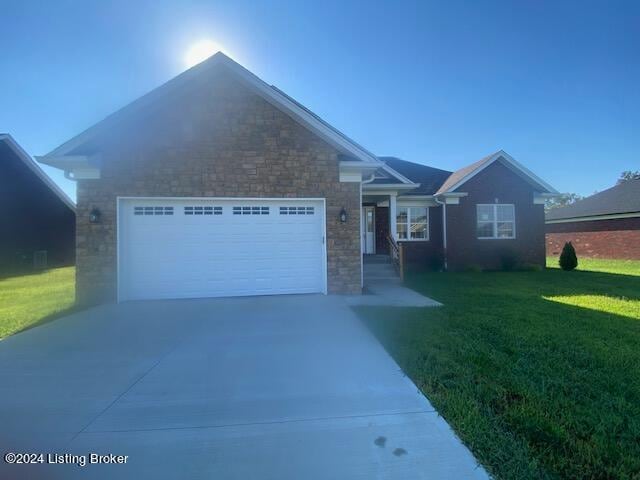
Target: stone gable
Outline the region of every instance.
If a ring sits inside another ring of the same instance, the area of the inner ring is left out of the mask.
[[[330,293],[359,293],[361,288],[360,227],[360,184],[339,182],[338,151],[260,97],[229,77],[219,76],[187,91],[181,92],[134,118],[129,118],[92,146],[102,157],[102,174],[99,180],[78,181],[77,234],[77,294],[79,303],[89,304],[115,300],[117,280],[116,239],[116,201],[118,196],[177,197],[203,197],[326,198],[327,262],[328,289]],[[89,211],[99,208],[103,216],[100,224],[89,224]],[[339,212],[344,206],[349,218],[345,225],[339,222]]]

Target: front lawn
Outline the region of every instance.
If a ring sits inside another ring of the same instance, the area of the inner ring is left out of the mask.
[[[75,299],[74,287],[75,267],[66,267],[49,270],[43,273],[31,274],[0,279],[0,338],[2,338],[32,326],[72,307]]]
[[[547,478],[640,478],[640,262],[609,263],[609,271],[585,271],[607,269],[602,261],[580,262],[581,271],[567,272],[557,269],[534,272],[460,273],[430,273],[410,278],[409,283],[415,289],[444,303],[442,308],[386,308],[360,307],[358,311],[403,369],[426,395],[491,474],[500,479]]]
[[[640,276],[640,260],[609,259],[594,259],[578,257],[578,265],[577,269],[581,271],[596,271],[608,273],[616,273]],[[547,257],[547,267],[552,268],[559,268],[557,257]]]

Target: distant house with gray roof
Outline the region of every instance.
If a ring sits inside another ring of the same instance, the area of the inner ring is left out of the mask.
[[[566,241],[571,241],[576,249],[578,256],[600,258],[640,259],[640,178],[624,182],[567,206],[550,210],[545,217],[547,250],[547,255],[558,255]]]

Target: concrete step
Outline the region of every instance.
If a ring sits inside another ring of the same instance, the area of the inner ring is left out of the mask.
[[[395,267],[391,264],[369,264],[363,266],[364,273],[378,273],[391,272],[396,273]]]
[[[391,259],[389,255],[371,255],[367,254],[366,256],[365,254],[363,260],[365,265],[374,264],[392,264]]]
[[[365,288],[371,285],[381,285],[390,284],[397,285],[401,284],[400,278],[396,276],[397,277],[364,277],[364,284]]]

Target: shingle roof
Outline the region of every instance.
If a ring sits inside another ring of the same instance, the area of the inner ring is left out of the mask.
[[[579,201],[571,205],[550,210],[546,215],[546,220],[556,220],[572,218],[627,213],[635,213],[640,212],[640,179],[627,181]]]
[[[442,193],[446,192],[464,178],[471,173],[482,166],[486,162],[492,158],[496,154],[494,153],[483,158],[452,173],[440,187],[438,188],[437,193]]]
[[[450,171],[443,170],[407,161],[394,157],[379,157],[379,159],[387,164],[391,168],[412,181],[421,185],[419,187],[406,193],[408,195],[430,195],[434,194],[446,179],[451,175]],[[376,181],[372,183],[391,183],[387,181]]]
[[[11,155],[20,160],[66,205],[75,213],[75,204],[67,195],[42,169],[38,163],[34,161],[32,157],[20,146],[10,134],[6,133],[0,133],[0,161],[3,160],[3,155]]]

